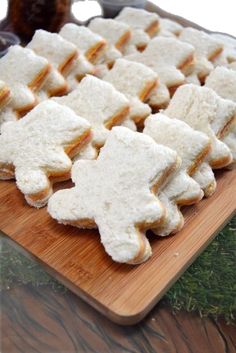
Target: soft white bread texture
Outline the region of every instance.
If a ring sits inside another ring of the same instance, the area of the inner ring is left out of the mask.
[[[206,81],[205,86],[214,90],[217,94],[223,98],[232,100],[232,101],[236,102],[236,71],[233,70],[228,68],[222,67],[216,67],[207,78]]]
[[[221,51],[222,53],[223,47],[222,42],[214,38],[210,35],[203,31],[199,30],[189,27],[182,29],[180,36],[179,35],[180,40],[181,40],[190,44],[194,46],[195,50],[195,53],[197,57],[204,57],[210,60],[217,56]]]
[[[125,7],[115,19],[116,20],[126,24],[130,26],[132,30],[132,34],[131,39],[128,44],[125,50],[125,55],[137,52],[137,50],[142,50],[146,47],[152,36],[156,34],[159,26],[159,17],[156,13],[151,13],[142,9],[140,9]]]
[[[59,35],[55,33],[51,33],[43,30],[39,30],[35,32],[35,33],[31,41],[27,46],[29,48],[35,51],[35,53],[44,57],[51,63],[52,69],[46,81],[42,87],[39,93],[40,100],[46,99],[51,96],[55,95],[59,95],[67,93],[68,89],[67,83],[65,79],[62,74],[69,72],[72,66],[73,62],[78,56],[78,52],[76,46],[64,39]]]
[[[218,67],[213,70],[206,80],[206,86],[212,89],[220,96],[225,99],[230,100],[236,104],[236,71],[222,67]],[[234,166],[236,162],[236,113],[235,111],[233,124],[228,128],[226,133],[223,139],[223,141],[230,149],[233,155]]]
[[[208,34],[203,31],[188,27],[182,30],[180,36],[179,34],[179,39],[194,46],[195,52],[196,65],[193,71],[198,77],[202,81],[204,81],[206,77],[214,67],[210,61],[214,60],[220,55],[223,50],[222,42],[214,38]]]
[[[0,59],[0,72],[1,78],[7,85],[11,91],[11,99],[9,107],[14,111],[20,114],[32,108],[36,104],[36,99],[33,93],[34,91],[38,90],[45,81],[49,72],[50,67],[48,61],[44,58],[35,54],[32,50],[16,45],[11,47],[10,46],[8,53]],[[4,118],[4,112],[2,112],[0,116],[0,125]],[[18,119],[16,115],[14,120]]]
[[[40,104],[36,107],[23,118],[15,122],[10,122],[3,125],[2,132],[0,136],[0,179],[11,179],[15,177],[17,185],[30,205],[37,207],[41,207],[45,205],[52,192],[52,187],[53,177],[60,180],[69,178],[72,164],[71,159],[67,156],[73,154],[73,149],[86,142],[90,135],[90,125],[86,120],[79,117],[70,109],[48,100]]]
[[[33,50],[35,53],[44,57],[49,61],[52,66],[60,72],[63,72],[64,68],[70,60],[77,56],[77,47],[69,41],[62,38],[62,36],[56,33],[51,33],[47,31],[43,30],[37,30],[34,35],[27,47]]]
[[[215,192],[216,188],[216,181],[211,167],[210,167],[208,162],[203,162],[192,176],[195,181],[199,184],[204,193],[205,198],[206,197],[209,197]]]
[[[131,38],[126,47],[125,46],[125,50],[124,54],[127,55],[134,52],[136,53],[138,50],[142,50],[146,47],[150,40],[150,38],[148,34],[142,30],[136,29],[138,30],[132,30],[132,33]]]
[[[203,196],[200,186],[190,177],[198,168],[200,164],[206,157],[210,150],[210,140],[207,135],[193,129],[184,122],[177,119],[171,118],[159,113],[148,117],[145,122],[144,134],[151,136],[158,144],[164,145],[175,150],[182,159],[182,163],[180,169],[173,175],[169,179],[166,185],[163,186],[158,195],[167,210],[167,215],[166,222],[159,227],[154,228],[154,232],[159,235],[168,235],[177,232],[183,225],[184,221],[179,209],[180,206],[193,204],[199,201]]]
[[[66,96],[60,97],[54,99],[57,103],[68,106],[70,108],[78,115],[86,119],[91,125],[93,133],[92,146],[96,149],[104,145],[105,142],[110,130],[113,125],[121,123],[127,116],[129,111],[129,102],[127,98],[113,87],[110,83],[103,81],[93,76],[87,75],[80,83],[76,89]],[[91,147],[86,146],[86,149]]]
[[[133,8],[129,7],[125,7],[119,14],[115,19],[115,20],[119,21],[128,25],[134,30],[142,30],[146,32],[151,36],[155,34],[157,32],[159,25],[159,18],[158,14],[149,12],[142,9]]]
[[[207,134],[211,140],[212,145],[212,149],[208,158],[209,164],[214,168],[222,168],[228,165],[232,162],[232,155],[229,149],[223,142],[218,139],[220,137],[227,125],[231,123],[234,115],[235,108],[230,101],[222,102],[222,99],[211,89],[190,84],[184,85],[178,88],[165,112],[166,115],[170,117],[176,117],[184,121],[193,128]],[[222,109],[222,103],[224,106],[224,109]]]
[[[75,24],[71,23],[66,23],[62,28],[59,33],[63,38],[72,43],[76,46],[79,51],[79,53],[83,53],[88,60],[94,63],[98,60],[106,46],[106,41],[104,38],[90,30],[88,27],[83,26],[79,26]]]
[[[145,236],[145,230],[163,221],[165,215],[165,211],[158,199],[151,190],[161,184],[164,176],[175,168],[178,159],[176,152],[166,147],[156,144],[150,137],[140,133],[134,132],[124,127],[114,127],[111,132],[104,146],[101,150],[98,159],[93,161],[78,161],[73,165],[72,176],[75,187],[57,192],[49,199],[48,210],[50,215],[61,223],[74,225],[81,228],[98,227],[102,243],[106,251],[114,261],[125,263],[139,263],[145,261],[151,254],[151,249],[148,241]]]
[[[130,101],[130,113],[129,118],[135,122],[135,123],[139,123],[145,120],[145,119],[151,112],[151,108],[146,104],[141,103],[147,100],[156,86],[158,77],[156,73],[152,70],[146,66],[140,63],[133,62],[123,59],[118,59],[111,70],[106,73],[102,79],[110,83],[119,91],[126,95],[126,96]]]
[[[158,74],[161,83],[165,85],[169,88],[175,87],[180,85],[184,83],[185,79],[184,74],[179,70],[191,64],[193,59],[194,51],[194,47],[186,43],[180,41],[175,38],[159,37],[154,37],[148,44],[145,50],[141,53],[132,54],[125,57],[128,60],[139,62],[144,64],[150,68]]]
[[[235,62],[236,62],[236,39],[228,35],[221,34],[217,33],[215,33],[211,35],[211,36],[221,42],[223,46],[223,54],[226,58],[228,63]]]
[[[133,97],[138,97],[141,101],[145,101],[146,97],[150,94],[150,89],[154,89],[157,83],[157,74],[152,70],[146,66],[142,64],[129,61],[125,59],[118,59],[115,63],[113,67],[102,79],[114,85],[116,89],[128,96]]]
[[[78,86],[78,82],[80,82],[87,74],[92,75],[96,74],[95,73],[95,66],[90,62],[89,62],[83,54],[80,54],[78,58],[77,59],[73,61],[72,67],[69,73],[66,78],[69,90],[70,91],[74,90]]]
[[[105,38],[109,45],[114,45],[117,49],[122,50],[131,38],[131,28],[127,25],[123,23],[117,21],[113,19],[112,19],[97,18],[99,17],[92,19],[88,27],[90,30],[98,34],[104,38]]]
[[[157,86],[152,92],[148,100],[148,104],[152,109],[154,112],[166,108],[170,100],[170,94],[168,89],[164,83],[159,82]]]
[[[157,34],[158,36],[162,36],[173,35],[178,36],[181,32],[183,28],[184,27],[175,21],[167,18],[160,18],[159,20],[160,26],[159,30]]]

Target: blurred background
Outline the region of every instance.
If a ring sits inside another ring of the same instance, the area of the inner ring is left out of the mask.
[[[215,31],[224,32],[236,36],[235,13],[235,1],[229,0],[220,1],[204,0],[193,1],[185,0],[152,0],[150,1],[164,10],[188,19],[210,30]],[[79,21],[85,21],[94,16],[100,15],[102,12],[100,4],[96,1],[89,0],[79,1],[72,1],[72,12],[75,18]],[[0,21],[6,17],[8,0],[0,0]],[[35,3],[40,4],[46,0],[35,0]],[[117,0],[103,0],[116,4]],[[33,2],[29,0],[24,0],[25,4]],[[17,3],[21,0],[13,0],[13,2]],[[58,0],[62,3],[66,2],[62,0]],[[124,4],[127,1],[123,0]]]

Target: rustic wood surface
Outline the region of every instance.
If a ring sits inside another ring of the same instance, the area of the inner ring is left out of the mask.
[[[142,323],[127,327],[120,326],[109,321],[71,292],[54,292],[48,287],[42,287],[36,288],[29,285],[12,288],[7,291],[3,291],[1,296],[2,310],[2,336],[1,353],[8,353],[142,353],[236,353],[236,327],[232,325],[226,325],[223,320],[201,319],[198,314],[181,312],[177,314],[173,314],[170,308],[163,303],[156,306]]]
[[[73,291],[113,321],[123,324],[132,324],[138,322],[147,314],[163,295],[166,291],[209,243],[223,226],[232,216],[235,211],[236,201],[236,170],[219,172],[217,178],[218,185],[217,190],[211,198],[203,200],[197,206],[185,208],[184,212],[186,219],[186,224],[182,231],[173,237],[159,238],[151,234],[149,235],[154,255],[145,263],[139,266],[131,266],[114,263],[106,254],[100,242],[98,232],[89,230],[83,231],[73,227],[60,225],[49,216],[45,208],[39,210],[29,207],[13,181],[0,182],[0,229],[12,239],[20,248],[25,250],[46,266],[47,270]]]

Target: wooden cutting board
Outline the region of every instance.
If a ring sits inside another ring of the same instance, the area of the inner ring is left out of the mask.
[[[182,231],[173,237],[159,238],[150,232],[149,237],[153,251],[153,256],[145,263],[139,266],[123,265],[115,263],[106,255],[100,242],[98,232],[89,230],[83,231],[73,227],[60,225],[50,218],[45,208],[39,210],[29,207],[26,203],[23,196],[17,189],[14,181],[0,182],[0,228],[13,242],[17,247],[25,253],[32,256],[44,266],[47,271],[107,317],[120,324],[133,324],[138,322],[147,314],[163,295],[209,243],[235,212],[236,202],[236,170],[219,172],[217,176],[217,190],[211,198],[203,200],[197,206],[185,208],[184,212],[186,223]],[[68,187],[69,183],[64,183],[59,186]]]

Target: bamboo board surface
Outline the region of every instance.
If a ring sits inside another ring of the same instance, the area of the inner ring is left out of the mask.
[[[57,224],[47,213],[46,208],[37,210],[27,205],[22,194],[17,189],[14,181],[0,182],[0,230],[13,240],[21,250],[25,250],[43,264],[45,268],[65,285],[110,319],[121,324],[132,324],[140,321],[160,299],[166,291],[177,279],[209,243],[235,212],[236,202],[236,170],[218,172],[217,179],[218,184],[217,190],[211,198],[203,200],[195,206],[189,207],[184,210],[186,221],[184,228],[175,236],[160,238],[150,233],[149,237],[153,251],[153,256],[145,263],[139,266],[123,265],[115,263],[107,256],[100,242],[98,232],[89,230],[82,231],[76,228]],[[59,185],[67,188],[69,182]]]

